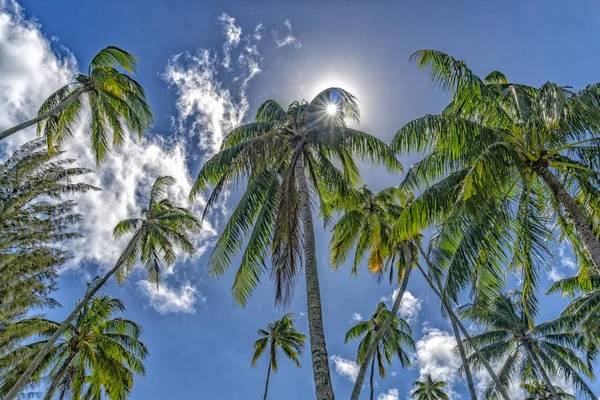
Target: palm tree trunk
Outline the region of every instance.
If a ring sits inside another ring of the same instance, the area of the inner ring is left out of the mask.
[[[268,371],[267,375],[265,388],[263,400],[266,400],[267,398],[269,382],[271,370],[271,360],[269,360]]]
[[[373,357],[372,360],[371,364],[370,381],[370,400],[374,400],[374,373],[375,357]]]
[[[71,362],[75,356],[75,352],[71,352],[55,376],[50,387],[45,395],[44,400],[51,400],[54,393],[58,387],[62,378],[66,372]]]
[[[545,370],[542,364],[534,350],[528,342],[524,342],[524,346],[527,352],[530,356],[540,372],[545,383],[549,391],[551,392],[552,396],[555,400],[559,400],[560,398],[557,392]]]
[[[406,290],[411,270],[411,263],[404,270],[402,281],[397,295],[391,310],[390,314],[383,324],[368,348],[363,361],[361,364],[351,395],[351,400],[358,400],[369,364],[369,363],[374,356],[378,345],[396,317],[404,294]]]
[[[19,378],[7,394],[4,400],[14,400],[23,389],[33,374],[50,351],[56,341],[64,332],[84,306],[119,268],[121,265],[118,261],[114,268],[107,272],[94,287],[89,290],[81,301],[77,303],[73,310],[53,335],[49,338],[35,358]]]
[[[537,164],[534,169],[542,179],[550,188],[570,217],[582,241],[585,248],[590,256],[593,263],[597,270],[600,271],[600,242],[594,233],[586,217],[582,212],[572,197],[557,178],[550,170],[547,165],[541,165]]]
[[[478,346],[475,344],[470,335],[446,299],[441,295],[441,285],[439,282],[436,286],[430,277],[417,262],[417,265],[424,277],[432,289],[441,301],[453,322],[462,332],[468,342],[475,352],[478,358],[482,363],[498,389],[500,392],[504,400],[511,400],[506,391],[506,389],[501,383],[497,375],[492,368],[481,352]],[[420,243],[416,243],[419,251],[430,269],[432,268],[432,263],[428,256],[424,251]],[[471,381],[469,385],[469,389],[472,397],[476,395],[472,378],[469,369],[469,376],[471,376]],[[464,353],[464,347],[462,341],[457,338],[457,346],[460,342],[459,352],[461,347],[462,347]],[[469,367],[465,357],[462,364],[465,365],[465,372]]]
[[[323,326],[321,301],[316,254],[316,248],[309,191],[304,170],[302,154],[296,162],[295,172],[298,183],[301,213],[303,223],[306,291],[307,301],[307,312],[313,372],[317,400],[334,400],[334,395],[330,374],[329,363]]]
[[[453,331],[456,340],[459,353],[463,367],[465,372],[465,376],[471,399],[473,400],[477,400],[477,394],[473,380],[471,371],[466,355],[464,347],[461,336],[456,323],[454,313],[452,313],[450,317]],[[446,305],[446,311],[448,308]]]
[[[37,116],[36,117],[22,123],[16,125],[10,128],[0,132],[0,141],[20,131],[38,123],[54,114],[59,112],[65,108],[74,101],[80,96],[88,90],[72,91],[72,95],[67,97],[67,98],[45,113]]]

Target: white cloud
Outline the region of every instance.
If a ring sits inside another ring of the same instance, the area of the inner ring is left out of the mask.
[[[159,287],[148,281],[144,280],[137,283],[141,291],[150,301],[150,305],[162,314],[173,313],[195,313],[195,306],[198,301],[203,303],[207,300],[198,294],[197,289],[191,285],[189,281],[185,283],[177,289],[171,287],[165,283],[161,283]]]
[[[392,388],[393,389],[389,389],[387,393],[381,393],[377,398],[377,400],[399,400],[399,393],[398,389]]]
[[[458,370],[461,364],[459,356],[455,353],[456,341],[454,337],[448,332],[433,328],[433,329],[428,328],[424,330],[424,335],[416,344],[416,356],[419,366],[420,379],[422,379],[429,375],[435,380],[441,380],[446,382],[450,387],[457,382],[459,375]]]
[[[419,298],[414,296],[410,291],[406,290],[402,298],[398,312],[399,315],[410,323],[414,322],[417,318],[420,311],[422,307],[422,300]],[[393,303],[396,299],[400,290],[397,287],[393,292],[391,296],[381,297],[382,301]]]
[[[231,17],[225,13],[223,13],[219,16],[218,21],[220,22],[222,30],[226,38],[226,40],[223,46],[223,51],[224,55],[222,63],[223,66],[228,69],[230,68],[231,56],[231,49],[237,47],[240,41],[242,31],[241,27],[235,25],[235,18]]]
[[[359,366],[354,361],[346,359],[338,355],[334,355],[329,358],[334,364],[335,370],[337,373],[348,378],[349,380],[353,382],[356,380],[359,370]]]
[[[551,268],[548,273],[548,278],[554,282],[556,282],[564,278],[566,276],[556,268]]]
[[[363,316],[359,313],[353,313],[351,318],[350,322],[358,322],[363,320]]]
[[[291,22],[288,18],[284,22],[285,27],[286,25],[287,31],[282,39],[280,33],[277,29],[272,31],[273,39],[279,48],[284,47],[290,45],[294,45],[294,47],[299,48],[301,47],[301,44],[293,34],[292,29]]]
[[[187,205],[187,196],[192,184],[187,168],[186,151],[180,142],[169,143],[163,139],[146,135],[147,139],[139,141],[130,136],[121,147],[114,149],[101,166],[85,177],[85,181],[102,188],[102,192],[93,192],[76,196],[77,211],[85,217],[80,225],[83,236],[72,247],[75,258],[69,267],[73,267],[83,260],[95,261],[105,267],[114,263],[128,238],[118,241],[112,239],[112,229],[119,220],[139,215],[150,187],[158,175],[171,175],[177,180],[177,184],[169,194],[176,204]],[[69,81],[77,71],[77,64],[70,54],[61,58],[54,53],[50,41],[41,34],[39,26],[24,19],[17,5],[11,2],[0,3],[0,52],[2,59],[0,66],[0,130],[36,114],[39,106],[49,94]],[[95,163],[89,151],[89,135],[86,125],[80,125],[71,141],[65,148],[67,157],[77,159],[77,165],[95,169]],[[35,134],[34,128],[18,133],[1,143],[10,151],[20,144],[33,138]],[[202,248],[208,239],[216,233],[205,223],[205,228],[198,238],[198,243]],[[84,115],[82,121],[89,121],[89,116]],[[203,204],[201,198],[196,208]]]

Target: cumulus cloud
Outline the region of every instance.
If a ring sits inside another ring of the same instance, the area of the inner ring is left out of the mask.
[[[204,297],[200,296],[196,288],[188,281],[178,288],[173,288],[167,284],[163,283],[158,287],[154,284],[146,280],[138,281],[138,286],[142,294],[148,298],[152,307],[161,314],[174,313],[195,313],[195,305],[199,302],[203,303],[207,300]]]
[[[86,181],[104,189],[100,192],[94,192],[76,196],[77,211],[85,217],[80,227],[83,236],[74,246],[74,259],[69,267],[74,267],[84,260],[95,262],[105,267],[115,262],[127,239],[117,241],[112,239],[112,229],[119,220],[139,215],[150,187],[158,175],[172,175],[177,181],[170,194],[175,203],[189,206],[187,198],[192,182],[187,169],[186,151],[180,142],[172,142],[155,135],[149,134],[141,142],[131,137],[119,148],[114,149],[101,166],[85,177]],[[37,109],[47,96],[66,83],[77,73],[77,63],[68,52],[62,56],[56,54],[51,43],[41,32],[39,26],[25,19],[17,5],[12,2],[0,3],[0,53],[3,59],[0,65],[0,129],[6,128],[37,113]],[[83,123],[75,132],[72,140],[65,148],[67,157],[78,159],[77,165],[95,168],[95,163],[89,151],[89,132]],[[2,143],[5,150],[11,151],[17,146],[33,138],[35,127],[16,134]],[[205,224],[205,228],[198,238],[198,244],[202,247],[205,240],[216,234],[209,224]],[[89,114],[83,116],[82,121],[89,121]],[[201,198],[195,207],[202,207]]]
[[[353,313],[351,318],[350,322],[358,322],[363,320],[363,316],[359,313]]]
[[[416,357],[419,367],[420,378],[422,379],[429,375],[435,380],[440,380],[444,381],[450,386],[457,382],[459,376],[458,372],[461,362],[459,355],[455,353],[456,341],[454,337],[448,332],[433,328],[425,328],[424,335],[416,344]]]
[[[399,393],[398,389],[392,388],[393,389],[389,389],[387,393],[381,393],[377,398],[377,400],[399,400]]]
[[[331,362],[333,362],[336,372],[341,375],[344,376],[353,382],[356,380],[359,371],[359,367],[356,362],[352,360],[346,359],[338,355],[334,355],[330,357]]]
[[[406,290],[402,298],[399,309],[398,314],[409,322],[414,322],[417,318],[420,311],[422,307],[422,300],[419,298],[414,296],[410,291]],[[383,297],[380,300],[392,303],[396,300],[399,293],[399,289],[397,287],[393,292],[391,296]]]
[[[282,34],[277,30],[272,30],[273,39],[277,46],[280,48],[290,45],[292,45],[297,48],[301,48],[301,44],[293,34],[292,29],[291,22],[288,18],[284,22],[286,29],[286,33]]]

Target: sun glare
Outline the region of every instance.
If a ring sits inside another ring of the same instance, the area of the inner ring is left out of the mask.
[[[338,109],[336,104],[328,104],[326,107],[326,109],[327,113],[331,116],[335,115],[337,113]]]

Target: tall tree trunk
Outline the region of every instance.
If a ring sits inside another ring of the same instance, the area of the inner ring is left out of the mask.
[[[37,116],[29,120],[14,126],[1,132],[0,133],[0,141],[10,136],[39,122],[44,120],[52,115],[61,111],[74,101],[80,96],[88,90],[82,90],[71,92],[74,94],[68,97],[54,107],[50,110],[43,114]]]
[[[68,368],[71,362],[75,356],[75,352],[71,352],[55,376],[50,387],[45,395],[44,400],[51,400],[61,380]]]
[[[267,398],[269,382],[271,370],[271,358],[269,361],[268,370],[265,387],[264,395],[263,400],[266,400]]]
[[[584,214],[574,200],[554,174],[550,170],[547,165],[536,164],[533,168],[549,187],[569,215],[582,241],[585,248],[590,256],[593,263],[597,270],[600,271],[600,242],[594,233]]]
[[[334,395],[330,374],[329,363],[323,326],[321,301],[316,252],[315,237],[309,191],[304,170],[302,155],[296,161],[295,172],[298,185],[304,237],[304,249],[306,284],[307,308],[312,364],[317,400],[334,400]]]
[[[471,371],[466,355],[464,347],[460,333],[458,329],[457,324],[454,317],[454,312],[450,316],[453,332],[456,340],[459,353],[463,367],[465,372],[465,376],[471,399],[473,400],[477,400],[477,394],[473,380]],[[444,307],[447,309],[448,307]]]
[[[122,265],[118,262],[116,266],[105,274],[103,278],[87,292],[83,299],[77,303],[74,309],[62,323],[58,330],[52,335],[40,350],[38,354],[32,362],[23,373],[7,394],[4,400],[14,400],[23,389],[33,374],[50,351],[56,341],[64,332],[84,306],[119,268]]]
[[[551,393],[553,398],[556,400],[560,399],[558,394],[550,379],[545,370],[543,365],[532,347],[529,342],[523,342],[524,346],[527,352],[531,356],[532,360],[537,367],[539,371],[542,375],[542,377],[548,389]]]
[[[374,400],[374,371],[375,361],[375,357],[373,357],[371,363],[370,382],[370,400]]]
[[[485,358],[460,320],[456,315],[445,297],[441,294],[441,285],[438,281],[436,286],[430,276],[417,264],[418,267],[432,289],[441,301],[451,319],[458,327],[465,337],[465,338],[475,352],[478,358],[494,382],[504,400],[511,400],[506,391],[506,388],[501,383],[497,375],[489,363]],[[431,271],[432,268],[432,263],[428,256],[424,251],[420,243],[417,243],[418,248],[420,253],[426,262]],[[474,390],[473,380],[471,375],[471,384]],[[461,345],[465,350],[461,340]],[[468,362],[466,365],[468,368]]]
[[[411,262],[404,270],[402,281],[397,295],[388,318],[384,322],[374,339],[369,346],[365,355],[365,358],[361,364],[351,395],[351,400],[358,400],[362,389],[363,384],[369,364],[374,355],[378,345],[396,317],[404,294],[406,290],[412,266]]]

